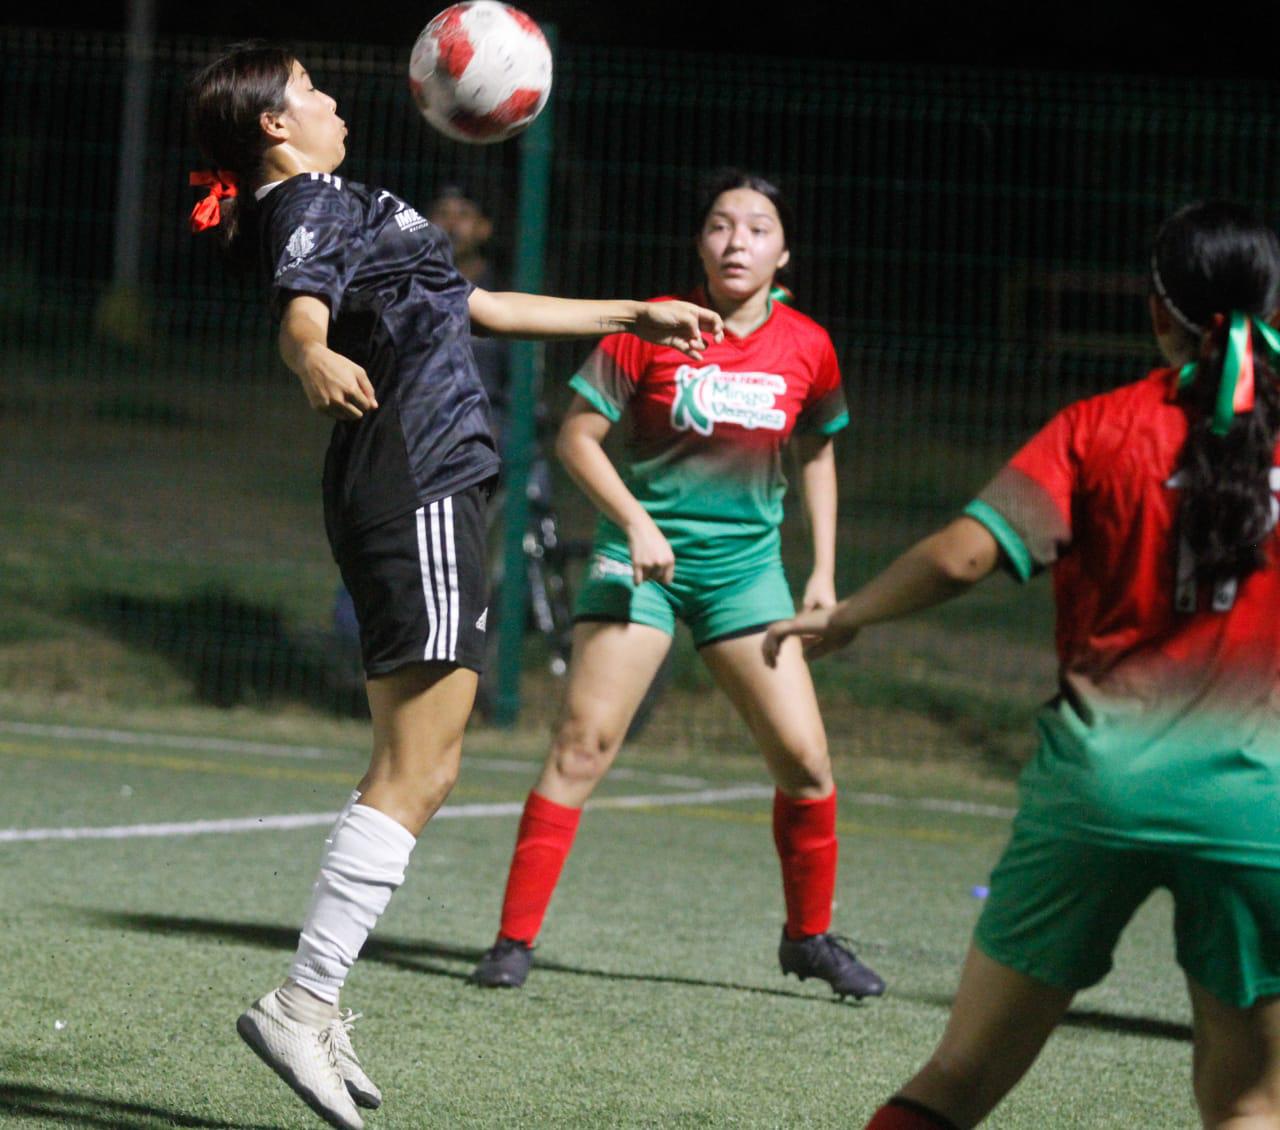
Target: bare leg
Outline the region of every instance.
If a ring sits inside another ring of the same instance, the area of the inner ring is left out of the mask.
[[[403,668],[389,675],[369,680],[367,686],[373,726],[373,752],[369,768],[359,786],[360,804],[380,810],[417,836],[451,791],[458,774],[464,730],[473,705],[478,678],[475,672],[465,668],[425,663]]]
[[[1073,994],[1044,984],[999,964],[971,945],[962,973],[960,983],[942,1040],[924,1067],[898,1093],[943,1115],[961,1127],[974,1127],[995,1107],[1028,1070],[1070,1004]]]
[[[1280,997],[1265,998],[1246,1009],[1235,1008],[1218,999],[1197,983],[1187,979],[1192,1006],[1195,1043],[1193,1066],[1193,1086],[1203,1125],[1214,1130],[1280,1130]]]
[[[762,657],[761,633],[707,645],[701,649],[702,659],[749,727],[763,755],[774,782],[784,794],[797,798],[815,799],[829,795],[834,787],[826,736],[809,669],[798,646],[784,646],[779,653],[777,667],[769,668]]]
[[[639,705],[671,645],[671,637],[659,629],[637,624],[586,622],[575,625],[567,688],[549,754],[534,791],[558,805],[581,808],[610,767]]]

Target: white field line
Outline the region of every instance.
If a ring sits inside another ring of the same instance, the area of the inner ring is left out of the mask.
[[[298,746],[237,740],[83,727],[37,724],[0,721],[0,733],[34,737],[156,747],[178,750],[196,750],[306,759],[321,759],[351,752],[346,750],[311,746]]]
[[[288,830],[330,825],[337,816],[336,811],[182,822],[91,827],[0,829],[0,844],[48,841],[113,840]],[[704,805],[770,798],[774,792],[772,786],[746,784],[717,789],[708,789],[685,793],[605,797],[590,802],[587,807],[594,809],[632,809]],[[890,807],[1004,819],[1014,816],[1013,808],[934,798],[902,798],[882,794],[843,792],[840,799],[856,804],[875,807]],[[519,816],[524,802],[449,804],[437,811],[435,820]]]
[[[16,829],[0,829],[0,843],[158,838],[274,830],[289,830],[331,825],[337,816],[337,811],[184,822],[88,827]],[[594,809],[625,809],[725,803],[745,799],[762,799],[773,795],[772,786],[741,785],[681,794],[667,794],[602,798],[587,805]],[[434,820],[519,816],[523,809],[523,802],[446,805],[435,814]]]
[[[886,794],[841,792],[838,799],[863,806],[897,808],[1004,819],[1011,819],[1016,813],[1016,808],[997,805],[929,797],[900,797]]]
[[[313,759],[354,756],[353,750],[336,747],[307,746],[228,739],[98,728],[0,721],[0,734],[79,741],[95,741],[110,744],[158,747],[167,749],[233,753],[271,757]],[[618,780],[642,780],[681,789],[706,787],[710,782],[703,778],[660,773],[618,766],[611,771],[611,777]],[[535,775],[540,766],[536,762],[507,759],[464,758],[464,768],[478,771]]]

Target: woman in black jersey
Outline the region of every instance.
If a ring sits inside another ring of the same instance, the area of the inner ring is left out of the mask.
[[[322,1118],[337,1127],[362,1127],[358,1105],[375,1108],[382,1099],[356,1059],[350,1043],[351,1013],[338,1011],[338,993],[366,937],[401,881],[416,837],[447,796],[457,776],[464,726],[472,709],[486,628],[484,502],[498,465],[484,394],[467,338],[471,325],[495,335],[534,338],[586,337],[626,330],[698,357],[707,337],[723,332],[717,314],[685,302],[581,301],[477,289],[456,271],[445,235],[394,194],[333,175],[345,156],[346,129],[333,99],[316,88],[302,64],[283,48],[255,42],[234,47],[195,76],[190,92],[196,137],[214,172],[193,174],[191,182],[210,186],[192,216],[192,228],[219,227],[232,254],[248,259],[255,249],[268,277],[282,358],[300,380],[311,406],[337,420],[323,473],[327,536],[357,610],[373,732],[371,764],[330,832],[289,978],[239,1017],[239,1034]]]

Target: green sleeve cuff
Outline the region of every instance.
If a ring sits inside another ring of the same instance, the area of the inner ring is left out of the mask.
[[[850,417],[847,409],[815,428],[816,433],[825,436],[831,436],[847,427],[850,421]]]
[[[994,537],[1018,580],[1022,582],[1028,581],[1035,572],[1034,562],[1024,541],[1000,512],[981,500],[974,500],[965,507],[963,513],[981,523]]]
[[[611,422],[616,423],[622,415],[621,409],[613,404],[594,386],[581,374],[577,374],[570,379],[569,386],[591,404],[594,409],[604,416]]]

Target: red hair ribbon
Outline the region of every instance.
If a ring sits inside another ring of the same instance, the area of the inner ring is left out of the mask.
[[[190,227],[194,234],[220,224],[221,200],[225,198],[235,198],[238,194],[238,179],[235,173],[228,170],[217,170],[216,172],[202,171],[194,171],[189,174],[189,184],[194,186],[209,185],[209,193],[197,202],[190,215]]]

